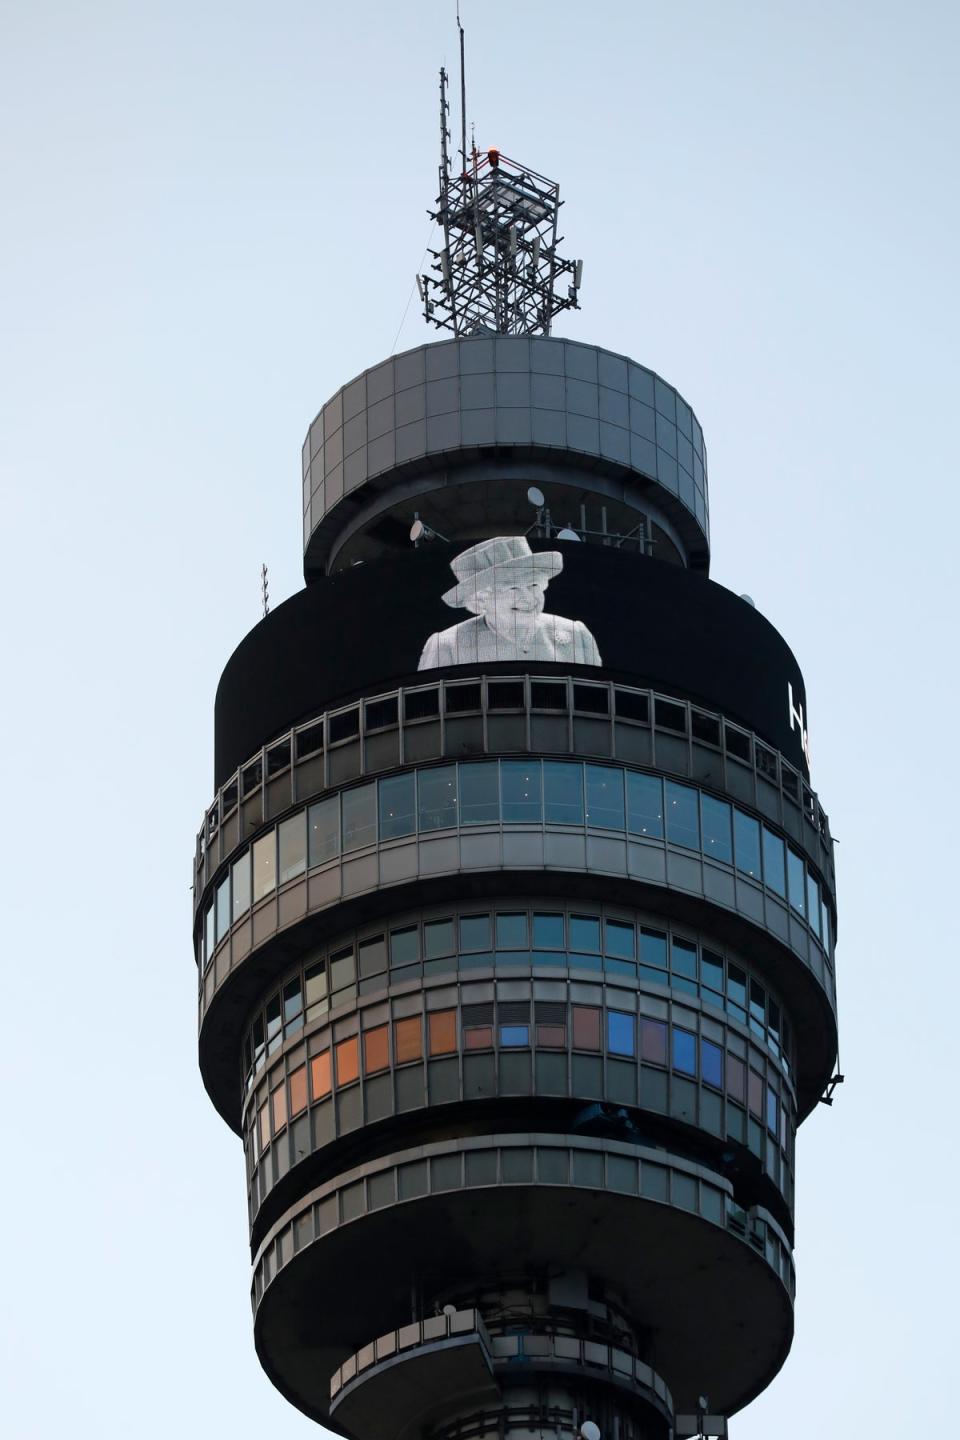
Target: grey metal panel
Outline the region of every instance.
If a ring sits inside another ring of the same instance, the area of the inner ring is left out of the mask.
[[[588,494],[593,472],[642,478],[643,485],[663,486],[664,514],[680,529],[698,564],[705,564],[709,525],[703,433],[688,404],[661,378],[626,358],[587,344],[542,337],[480,336],[421,347],[384,361],[350,382],[325,405],[310,427],[303,449],[304,490],[311,498],[305,525],[308,575],[318,573],[344,525],[352,520],[358,504],[389,503],[390,477],[396,469],[406,476],[444,464],[456,468],[475,464],[478,449],[514,447],[517,459],[536,458],[537,449],[566,452],[565,463],[581,471]],[[442,416],[457,417],[444,424],[425,426],[422,422]]]

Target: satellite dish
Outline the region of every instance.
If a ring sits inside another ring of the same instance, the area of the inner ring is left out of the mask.
[[[449,1304],[444,1305],[442,1311],[443,1315],[448,1316],[453,1316],[456,1312],[456,1308],[453,1304]]]
[[[601,1431],[595,1422],[588,1420],[583,1423],[580,1428],[580,1435],[583,1440],[601,1440]]]
[[[739,598],[752,608],[756,608],[753,598],[747,594],[741,594]]]
[[[409,538],[411,542],[415,543],[425,536],[426,528],[422,520],[416,519],[412,525],[409,534]]]
[[[530,486],[527,492],[527,499],[530,504],[538,508],[544,507],[545,502],[545,497],[542,491],[536,486]]]
[[[555,537],[559,540],[574,541],[579,541],[580,537],[575,531],[570,528],[562,528]],[[599,1437],[599,1431],[597,1431],[597,1437]],[[590,1437],[586,1437],[586,1440],[590,1440]],[[596,1440],[596,1436],[592,1439]],[[593,1428],[596,1429],[595,1425]]]

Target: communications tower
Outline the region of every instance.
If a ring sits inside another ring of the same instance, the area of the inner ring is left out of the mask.
[[[437,250],[419,283],[426,316],[450,337],[384,359],[344,385],[320,410],[303,443],[304,590],[267,612],[227,661],[215,700],[215,790],[196,845],[194,939],[199,976],[200,1067],[209,1095],[246,1150],[255,1348],[270,1379],[304,1413],[351,1440],[648,1439],[727,1434],[727,1419],[766,1387],[784,1362],[793,1336],[795,1133],[836,1082],[834,861],[828,821],[810,782],[804,680],[787,644],[751,603],[710,581],[706,446],[691,406],[654,371],[601,347],[550,335],[552,318],[579,303],[582,265],[559,256],[557,185],[496,151],[466,148],[450,163],[445,74]]]

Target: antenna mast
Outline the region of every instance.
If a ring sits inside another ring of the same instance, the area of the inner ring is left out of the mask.
[[[461,105],[461,166],[459,175],[451,175],[448,86],[447,70],[440,69],[441,156],[437,208],[428,212],[443,232],[443,248],[429,251],[433,259],[429,270],[416,278],[427,321],[460,337],[483,333],[549,335],[553,317],[565,309],[578,309],[583,261],[564,260],[559,254],[558,216],[561,203],[558,184],[491,148],[481,154],[472,142],[469,160],[466,147],[465,35],[458,8]],[[560,284],[567,277],[565,294]]]

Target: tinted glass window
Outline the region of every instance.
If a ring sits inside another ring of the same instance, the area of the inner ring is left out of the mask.
[[[416,829],[416,780],[413,772],[380,780],[378,788],[379,810],[379,831],[381,839],[389,839],[414,834]]]
[[[667,839],[672,843],[696,850],[700,849],[700,838],[698,804],[698,792],[690,787],[667,781],[666,786]]]
[[[809,924],[815,933],[819,935],[820,925],[820,905],[818,885],[814,877],[808,871],[807,876],[807,912]]]
[[[230,890],[230,878],[228,873],[216,888],[216,927],[218,942],[228,933],[231,921]]]
[[[539,913],[533,916],[533,943],[535,948],[552,949],[563,949],[565,945],[564,922],[564,915]]]
[[[583,809],[582,766],[574,763],[551,761],[543,761],[544,816],[547,823],[556,824],[582,825],[584,820]]]
[[[541,782],[539,762],[515,761],[502,761],[501,766],[501,780],[504,823],[539,823],[541,819]]]
[[[631,833],[659,839],[663,838],[663,801],[662,782],[659,777],[629,771],[627,778],[627,797],[629,829]]]
[[[643,965],[665,971],[667,967],[667,936],[663,933],[643,928],[641,932],[640,947],[640,958]]]
[[[760,845],[760,829],[759,822],[739,810],[734,810],[734,830],[736,865],[741,872],[759,878],[761,874]]]
[[[413,963],[419,960],[419,934],[416,926],[390,931],[390,962],[392,967]]]
[[[238,919],[249,909],[251,901],[251,890],[250,855],[248,851],[232,866],[232,909],[234,922]]]
[[[343,851],[348,852],[376,842],[376,785],[371,783],[345,791],[341,796],[342,812],[342,835]]]
[[[421,771],[418,775],[419,827],[423,831],[456,826],[457,820],[457,800],[456,767],[451,765]]]
[[[460,819],[462,825],[496,823],[499,819],[498,768],[496,762],[462,763],[459,768],[460,804]]]
[[[701,1058],[702,1076],[704,1083],[719,1089],[723,1089],[723,1053],[720,1047],[706,1040],[701,1040]]]
[[[635,930],[632,924],[608,919],[605,926],[605,950],[607,954],[624,959],[631,960],[635,959]]]
[[[643,1060],[666,1067],[667,1063],[667,1026],[661,1022],[643,1018],[641,1022],[641,1036],[642,1056]]]
[[[705,794],[701,796],[703,843],[704,854],[730,865],[733,860],[731,829],[731,806],[726,802]]]
[[[763,857],[764,883],[782,897],[786,895],[784,842],[764,825],[763,830]]]
[[[529,1045],[529,1025],[505,1025],[500,1027],[500,1043],[502,1047],[525,1046]]]
[[[788,847],[787,854],[788,888],[790,905],[801,914],[805,914],[805,884],[806,880],[804,863],[801,857]]]
[[[209,961],[212,957],[216,944],[216,916],[215,905],[211,904],[206,912],[205,919],[205,960]]]
[[[470,916],[462,916],[460,920],[460,948],[467,951],[486,950],[490,948],[491,942],[491,928],[489,915],[474,915]]]
[[[271,832],[256,841],[253,847],[253,898],[255,902],[271,892],[276,887],[276,839],[275,832]]]
[[[607,1012],[608,1049],[611,1053],[631,1057],[635,1056],[635,1040],[634,1017],[624,1012],[614,1011]]]
[[[436,958],[451,955],[455,952],[454,931],[454,925],[452,919],[426,922],[423,927],[424,941],[424,955],[426,959]]]
[[[600,953],[600,918],[579,916],[570,916],[570,949],[586,953]]]
[[[340,850],[339,796],[331,796],[310,807],[308,813],[308,861],[311,868],[337,856]]]
[[[673,1028],[673,1068],[680,1072],[691,1075],[696,1075],[696,1038],[694,1034],[683,1029]]]
[[[624,802],[624,775],[622,770],[604,766],[586,765],[587,821],[588,826],[623,830],[625,825]]]
[[[280,884],[303,874],[306,868],[306,816],[305,811],[282,822],[279,828],[279,854]]]
[[[525,913],[514,913],[496,915],[496,949],[525,948],[529,945],[528,936],[527,917]]]

